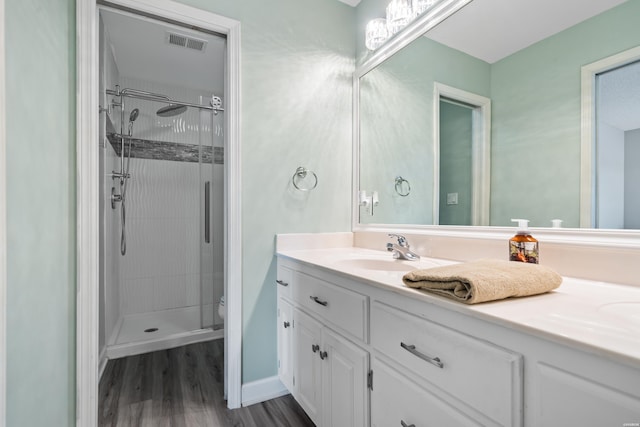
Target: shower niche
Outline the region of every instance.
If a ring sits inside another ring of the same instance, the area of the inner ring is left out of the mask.
[[[201,33],[152,19],[129,16],[126,12],[102,8],[100,12],[100,99],[101,149],[100,312],[100,335],[101,365],[110,359],[223,337],[224,323],[218,304],[224,293],[224,104],[223,99],[225,38],[221,35]],[[182,34],[205,41],[204,51],[193,51],[168,43],[165,34]]]

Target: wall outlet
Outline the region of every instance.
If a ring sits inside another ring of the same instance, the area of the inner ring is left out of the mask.
[[[448,193],[447,196],[447,205],[457,205],[458,203],[458,194],[457,192],[455,193]]]

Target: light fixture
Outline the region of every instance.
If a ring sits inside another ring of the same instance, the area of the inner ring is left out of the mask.
[[[365,29],[365,46],[370,50],[376,50],[389,38],[401,30],[415,18],[429,9],[440,0],[393,0],[388,5],[386,9],[386,20],[382,18],[377,18],[368,22]]]
[[[414,14],[414,16],[417,16],[423,13],[434,5],[437,1],[438,0],[413,0],[412,2],[412,6]]]
[[[413,12],[412,0],[392,0],[388,5],[386,9],[387,28],[390,36],[395,34],[407,25],[415,16]]]
[[[386,19],[382,18],[378,18],[372,20],[367,23],[365,31],[365,44],[368,50],[375,50],[383,44],[387,40],[388,36],[387,24]]]

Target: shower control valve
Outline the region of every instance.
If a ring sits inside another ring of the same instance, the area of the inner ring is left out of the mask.
[[[122,195],[120,194],[116,194],[116,190],[115,187],[112,187],[110,200],[111,198],[111,203],[112,209],[115,209],[116,207],[116,203],[121,202],[122,202]]]

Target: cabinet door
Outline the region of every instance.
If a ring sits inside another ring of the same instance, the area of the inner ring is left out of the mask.
[[[322,425],[327,427],[332,426],[337,427],[342,426],[359,427],[368,425],[369,403],[367,384],[367,375],[369,368],[369,360],[368,353],[342,337],[325,328],[323,332],[323,342],[321,352],[323,379],[322,385],[323,389],[323,421]]]
[[[473,420],[458,409],[456,400],[447,403],[439,396],[419,386],[382,362],[374,358],[373,365],[373,389],[371,393],[372,421],[372,427],[404,426],[425,427],[441,427],[445,426],[468,427],[480,427],[486,424]]]
[[[310,418],[316,425],[320,425],[321,407],[322,400],[321,389],[321,362],[320,355],[321,333],[321,324],[299,310],[294,308],[294,358],[296,362],[294,370],[294,396]]]
[[[293,390],[293,347],[293,317],[292,306],[282,298],[278,298],[277,334],[278,346],[278,374],[281,381],[291,393]]]
[[[538,407],[532,409],[539,425],[543,426],[570,425],[590,427],[609,426],[637,426],[640,421],[640,399],[638,393],[634,396],[617,389],[616,384],[628,383],[629,379],[612,377],[610,384],[603,384],[591,378],[580,376],[562,368],[539,362],[537,368],[539,374]],[[630,370],[628,378],[637,377],[636,371]],[[576,367],[585,362],[576,357]],[[640,384],[635,382],[636,390],[640,390]],[[593,371],[599,366],[592,366]]]

